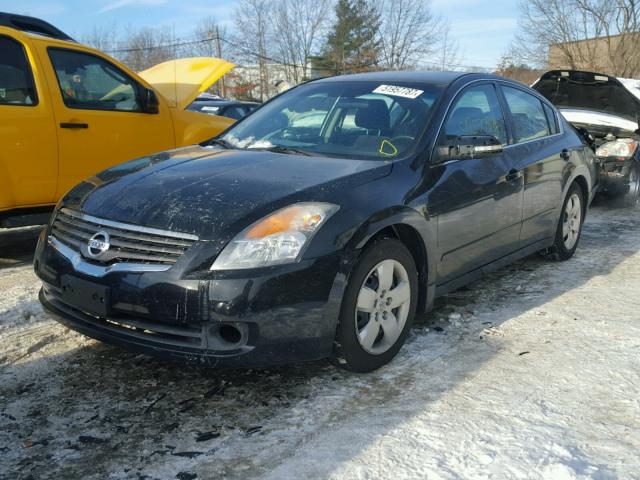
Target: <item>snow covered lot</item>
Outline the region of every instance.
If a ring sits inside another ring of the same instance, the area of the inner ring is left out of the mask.
[[[92,341],[58,325],[43,313],[35,297],[39,286],[29,264],[37,229],[0,232],[0,479],[217,479],[221,478],[450,479],[640,479],[640,211],[597,206],[591,210],[576,257],[562,264],[535,256],[492,275],[438,301],[435,311],[418,320],[408,343],[390,366],[368,375],[347,374],[322,362],[262,371],[223,372],[185,369],[182,365],[166,364]]]

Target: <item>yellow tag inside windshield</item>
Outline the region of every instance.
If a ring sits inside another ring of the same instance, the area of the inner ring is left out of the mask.
[[[398,151],[396,147],[389,141],[385,139],[381,142],[379,150],[379,153],[386,156],[393,156],[397,155]]]

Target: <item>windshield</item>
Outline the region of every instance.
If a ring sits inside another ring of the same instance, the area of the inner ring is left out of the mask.
[[[616,81],[609,81],[608,77],[585,73],[578,75],[582,72],[571,72],[571,76],[567,77],[558,76],[549,78],[543,78],[533,87],[559,108],[568,107],[584,109],[607,113],[636,121],[640,109],[637,101],[630,91]],[[602,76],[602,80],[597,79]]]
[[[268,103],[242,122],[228,130],[221,138],[229,145],[235,148],[258,149],[271,149],[293,153],[305,153],[314,155],[363,159],[395,159],[405,156],[413,150],[430,117],[433,106],[441,91],[441,86],[399,82],[384,84],[380,82],[341,82],[312,83],[298,87]]]

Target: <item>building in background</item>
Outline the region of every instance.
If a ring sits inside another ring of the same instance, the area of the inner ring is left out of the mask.
[[[550,71],[561,69],[591,71],[620,77],[637,78],[640,74],[640,33],[628,33],[630,34],[606,36],[571,42],[553,44],[549,45],[548,62]]]

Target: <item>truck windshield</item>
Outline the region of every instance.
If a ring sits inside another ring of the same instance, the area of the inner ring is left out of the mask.
[[[406,156],[414,149],[431,116],[433,106],[442,91],[442,86],[400,82],[384,84],[380,82],[351,82],[339,81],[311,83],[298,87],[272,101],[226,132],[221,138],[226,144],[235,148],[272,150],[282,152],[362,159],[391,160]]]

